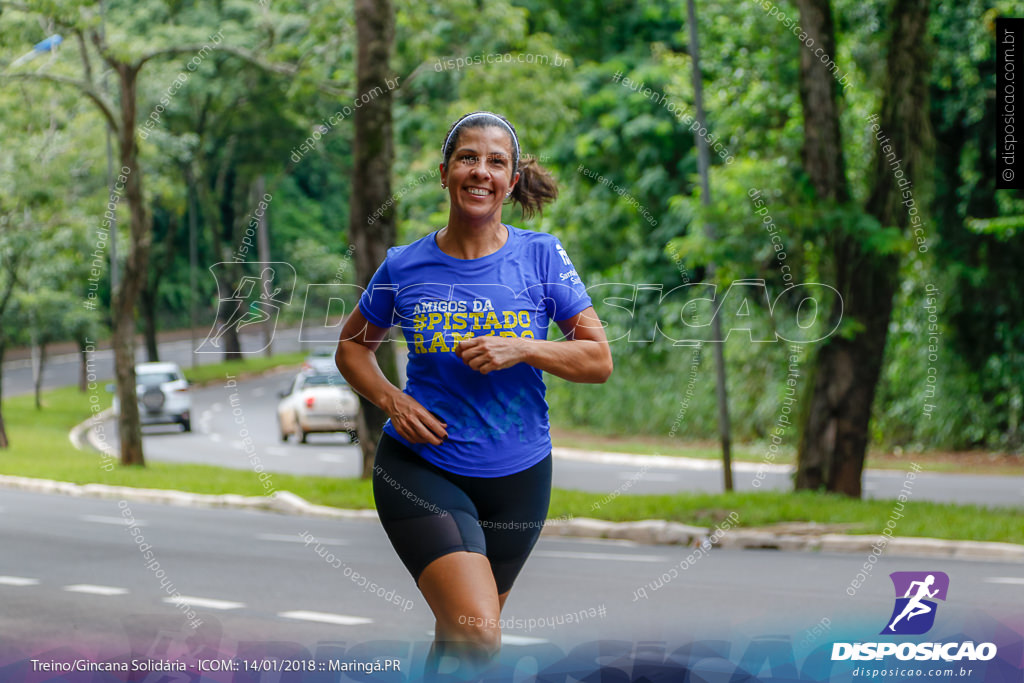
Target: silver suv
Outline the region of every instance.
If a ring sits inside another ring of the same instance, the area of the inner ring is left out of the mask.
[[[139,363],[135,367],[140,418],[142,424],[180,423],[186,432],[191,432],[191,418],[192,400],[188,382],[185,378],[181,369],[176,363],[164,362]]]

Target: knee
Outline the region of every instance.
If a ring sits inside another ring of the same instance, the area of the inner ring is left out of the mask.
[[[475,645],[490,654],[495,654],[500,650],[501,640],[501,631],[498,617],[478,615],[461,615],[453,625],[448,629],[448,635],[451,639]]]

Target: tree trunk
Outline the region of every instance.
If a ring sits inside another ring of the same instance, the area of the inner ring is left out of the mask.
[[[2,409],[3,401],[2,391],[3,383],[3,363],[6,350],[6,344],[3,339],[0,335],[0,449],[6,449],[10,446],[6,432]]]
[[[45,341],[39,344],[39,361],[38,372],[35,378],[34,387],[34,399],[35,407],[38,411],[42,408],[41,397],[41,390],[45,368],[47,343]]]
[[[894,291],[898,283],[898,260],[861,253],[859,249],[853,266],[857,273],[840,292],[845,302],[845,316],[862,324],[864,328],[851,340],[834,335],[824,342],[818,354],[809,385],[811,398],[799,445],[796,489],[824,489],[859,498],[862,492],[862,473],[869,440],[869,424],[874,396],[881,370]]]
[[[233,254],[240,237],[235,223],[232,203],[223,199],[231,196],[231,175],[233,156],[238,137],[231,135],[226,143],[219,168],[210,183],[199,181],[196,186],[203,213],[209,222],[211,242],[215,250],[220,250],[222,261],[228,264],[223,275],[231,287],[238,285],[244,273],[245,264],[235,261]],[[239,318],[247,313],[241,310],[239,302],[222,301],[218,303],[217,318],[221,346],[224,350],[223,361],[243,360],[238,330]],[[212,162],[204,155],[202,165],[207,167]],[[241,260],[248,261],[247,255]]]
[[[119,63],[117,70],[120,86],[120,159],[122,170],[127,176],[123,188],[130,212],[130,241],[120,285],[112,297],[113,345],[120,412],[118,427],[122,465],[144,465],[139,410],[136,396],[135,355],[135,316],[136,306],[146,275],[149,257],[151,233],[150,218],[144,200],[136,137],[136,91],[138,67]]]
[[[167,214],[167,225],[162,247],[162,258],[159,263],[153,263],[149,269],[140,294],[140,311],[143,317],[145,342],[148,362],[159,362],[157,309],[160,284],[163,277],[173,265],[174,259],[174,244],[177,234],[178,221],[174,212],[170,210]]]
[[[826,202],[845,202],[849,197],[839,120],[838,85],[830,72],[813,54],[812,50],[803,47],[800,52],[800,92],[804,124],[803,164],[819,199]],[[848,390],[849,374],[832,346],[837,341],[835,335],[823,342],[814,362],[810,364],[809,378],[800,410],[802,421],[798,451],[798,464],[795,485],[797,489],[817,489],[824,486],[831,472],[840,409],[849,399]],[[830,0],[798,0],[801,24],[814,42],[827,54],[835,56],[835,39]],[[832,251],[838,255],[848,248],[845,235],[826,238]],[[836,287],[845,297],[844,278],[845,269],[837,266]],[[843,313],[840,307],[829,312],[832,324]]]
[[[800,80],[799,85],[804,123],[805,143],[802,150],[804,167],[821,200],[829,200],[841,203],[850,199],[845,169],[840,126],[839,85],[831,72],[809,48],[802,47],[800,51]],[[824,54],[836,59],[836,44],[830,0],[797,0],[800,15],[801,25],[814,42],[812,46],[822,48]]]
[[[355,0],[355,15],[357,34],[357,96],[379,88],[382,92],[356,110],[354,118],[354,169],[349,231],[349,238],[354,250],[356,283],[365,288],[395,239],[394,213],[392,206],[371,226],[368,221],[377,208],[385,205],[391,194],[391,171],[393,159],[391,96],[388,80],[393,78],[388,61],[394,38],[394,13],[391,0]],[[387,415],[365,398],[360,397],[361,416],[359,422],[359,433],[363,459],[363,478],[371,477],[376,446]],[[377,352],[377,359],[385,375],[397,385],[397,368],[393,343],[382,343]]]
[[[0,297],[0,321],[12,301],[15,286],[19,283],[19,264],[26,262],[18,253],[8,255],[3,260],[3,265],[8,275],[7,282],[3,293]],[[4,327],[0,326],[0,449],[5,449],[9,447],[9,443],[3,418],[3,399],[2,395],[3,377],[2,367],[9,337],[5,333]]]
[[[159,362],[158,333],[156,318],[156,308],[157,291],[156,287],[150,283],[145,286],[140,293],[139,307],[143,322],[143,329],[146,351],[146,357],[149,362]]]
[[[84,339],[78,339],[80,365],[79,366],[79,377],[78,386],[80,393],[86,393],[88,389],[88,358],[87,345]]]
[[[222,307],[225,318],[220,322],[226,325],[221,341],[224,351],[223,361],[243,360],[238,329],[239,320],[247,313],[243,310],[244,302],[237,301],[232,304],[227,304]],[[233,275],[231,282],[239,282],[242,275]]]
[[[258,218],[258,230],[257,234],[258,258],[261,263],[269,263],[271,259],[269,245],[268,222],[267,211],[263,211]],[[263,337],[264,357],[273,357],[273,337],[276,324],[276,320],[272,318],[260,324]],[[251,203],[254,205],[261,201],[266,192],[266,186],[265,177],[261,174],[257,178],[254,184],[254,193],[255,200]],[[264,278],[267,272],[261,265],[261,291],[270,291],[270,281]]]
[[[899,256],[874,253],[867,245],[845,235],[833,241],[837,289],[842,296],[845,317],[857,324],[857,331],[849,339],[835,335],[824,342],[816,360],[809,389],[810,399],[805,415],[798,454],[797,488],[823,488],[858,498],[862,494],[862,473],[868,445],[871,409],[882,366],[895,293],[899,285]],[[892,33],[879,125],[902,164],[901,170],[906,178],[923,177],[931,145],[927,90],[930,67],[927,45],[928,0],[894,0],[891,18]],[[865,209],[884,226],[907,227],[910,218],[901,203],[902,193],[890,162],[877,146],[872,191]],[[828,136],[807,134],[806,147],[818,147],[828,144]],[[805,162],[828,162],[820,148],[805,151]],[[821,185],[817,167],[807,167],[819,192],[831,189]],[[800,94],[819,92],[823,84],[805,87],[802,81]],[[811,17],[803,17],[804,4],[820,4],[818,0],[801,0],[801,18],[806,26]],[[834,176],[845,188],[845,176]],[[804,102],[805,118],[809,103]],[[841,156],[832,163],[842,164]],[[837,200],[845,195],[833,194]]]

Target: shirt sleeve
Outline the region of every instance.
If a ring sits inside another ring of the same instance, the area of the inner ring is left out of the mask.
[[[542,262],[545,268],[545,306],[549,319],[558,322],[574,316],[592,305],[591,299],[567,253],[557,238],[552,238],[550,244],[546,245]]]
[[[386,258],[373,276],[367,288],[360,297],[358,304],[359,309],[368,322],[378,327],[387,329],[394,325],[395,301],[397,285],[392,282],[388,266],[390,261]]]

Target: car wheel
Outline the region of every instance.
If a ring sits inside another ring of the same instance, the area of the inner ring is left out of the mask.
[[[192,431],[190,418],[182,418],[181,422],[184,432],[190,432]]]
[[[307,433],[303,429],[299,420],[296,415],[295,422],[295,432],[298,443],[307,444]]]
[[[356,430],[348,430],[348,435],[350,439],[350,443],[355,444],[359,443],[358,434]]]

